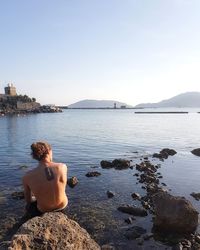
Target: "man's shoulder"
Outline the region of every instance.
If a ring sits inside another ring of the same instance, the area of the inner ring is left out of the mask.
[[[34,169],[27,171],[23,177],[22,176],[23,181],[28,180],[34,173]]]
[[[67,170],[67,165],[63,163],[55,163],[54,166],[60,170],[63,171],[63,170]]]

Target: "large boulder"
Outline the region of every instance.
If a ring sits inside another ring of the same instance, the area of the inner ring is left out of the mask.
[[[77,250],[83,250],[87,249],[92,250],[100,250],[100,246],[93,240],[91,238],[87,231],[79,226],[79,224],[74,221],[69,219],[67,216],[60,212],[53,212],[49,213],[45,213],[42,217],[35,217],[22,225],[19,229],[17,233],[13,236],[9,250],[35,249],[54,249]]]
[[[152,196],[155,213],[154,223],[154,227],[160,231],[165,231],[181,233],[190,233],[195,231],[198,225],[198,211],[194,208],[190,202],[183,197],[177,197],[173,196],[166,192],[160,192]]]

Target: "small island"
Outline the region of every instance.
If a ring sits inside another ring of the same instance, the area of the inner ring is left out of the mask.
[[[40,103],[36,102],[36,98],[30,98],[29,96],[25,95],[18,95],[16,89],[16,88],[13,84],[9,84],[4,88],[5,92],[4,94],[0,94],[0,116],[2,116],[10,114],[17,114],[38,113],[49,113],[62,112],[62,110],[54,105],[41,105]]]

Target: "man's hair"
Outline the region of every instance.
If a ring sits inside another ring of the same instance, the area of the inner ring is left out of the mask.
[[[31,150],[32,150],[31,154],[33,158],[39,161],[43,160],[48,154],[51,149],[51,147],[48,143],[44,142],[35,142],[37,143],[33,143],[31,146]]]

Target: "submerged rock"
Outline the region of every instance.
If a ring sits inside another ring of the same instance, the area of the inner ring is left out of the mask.
[[[13,199],[19,200],[24,199],[24,192],[22,191],[18,191],[20,192],[13,192],[11,195]]]
[[[73,188],[78,184],[78,180],[77,177],[72,177],[67,179],[67,184],[72,188]]]
[[[130,214],[136,216],[140,216],[142,217],[147,216],[147,212],[146,209],[142,208],[143,207],[138,207],[126,205],[127,206],[122,206],[118,207],[118,210],[124,213]]]
[[[145,234],[147,231],[143,228],[138,226],[134,226],[128,229],[126,234],[125,235],[126,238],[130,240],[136,239],[141,237],[141,235]]]
[[[192,150],[191,153],[197,156],[200,156],[200,148],[199,148]]]
[[[191,233],[195,231],[198,225],[198,211],[194,208],[190,202],[183,197],[176,197],[171,195],[166,192],[159,192],[152,197],[155,212],[154,225],[155,228],[161,230],[159,231],[164,231],[182,233]]]
[[[102,174],[96,171],[93,172],[88,172],[86,175],[86,177],[97,177],[101,175]]]
[[[90,250],[100,250],[100,246],[92,239],[85,229],[81,228],[77,222],[70,220],[67,216],[60,212],[52,212],[50,213],[46,213],[40,217],[35,217],[22,225],[17,232],[13,237],[10,245],[9,250],[24,249],[55,249],[78,250],[76,249],[83,250],[87,249]]]

